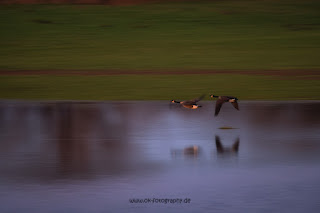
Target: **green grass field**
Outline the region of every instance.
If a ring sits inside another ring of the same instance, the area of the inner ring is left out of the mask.
[[[209,100],[209,93],[220,95],[233,95],[243,100],[320,100],[320,85],[319,80],[303,79],[296,78],[292,79],[283,79],[275,77],[239,75],[229,75],[221,74],[219,75],[147,75],[95,76],[1,76],[0,81],[0,97],[4,99],[23,99],[86,100],[151,100],[192,99],[198,97],[203,94],[207,94],[206,100]]]
[[[263,1],[241,0],[225,1],[154,4],[122,7],[101,6],[51,5],[16,5],[0,7],[0,44],[1,48],[0,69],[169,69],[173,68],[186,69],[281,69],[316,69],[320,68],[319,54],[320,50],[320,1],[316,0],[301,1],[297,0],[269,0]]]
[[[175,98],[192,98],[202,93],[213,92],[220,94],[236,95],[243,99],[273,99],[277,100],[300,99],[320,99],[320,15],[320,1],[316,0],[301,1],[297,0],[266,0],[262,1],[244,0],[230,0],[226,1],[203,1],[193,2],[152,4],[120,7],[92,5],[0,5],[0,70],[86,70],[157,70],[157,71],[177,69],[210,70],[276,70],[304,69],[319,70],[319,74],[312,79],[292,76],[284,78],[267,76],[255,76],[231,74],[227,75],[154,75],[84,76],[0,76],[0,99],[20,98],[34,99],[139,100],[143,99],[160,100]]]

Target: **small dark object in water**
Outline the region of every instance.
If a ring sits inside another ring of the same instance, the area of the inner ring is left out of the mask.
[[[236,128],[227,126],[224,126],[219,128],[220,129],[226,130],[233,129],[238,129]]]

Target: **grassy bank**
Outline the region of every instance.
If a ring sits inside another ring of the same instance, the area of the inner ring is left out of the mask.
[[[293,78],[291,79],[285,79],[278,77],[256,76],[225,74],[217,75],[142,75],[86,76],[1,76],[0,81],[0,99],[38,99],[47,100],[51,99],[56,100],[132,100],[160,100],[183,99],[191,99],[200,96],[201,94],[234,95],[243,100],[320,100],[320,85],[319,80]]]
[[[47,75],[35,76],[26,75],[16,76],[0,75],[0,99],[35,99],[110,100],[162,100],[194,98],[203,93],[229,94],[237,96],[243,100],[291,100],[320,99],[320,86],[319,73],[313,76],[271,76],[245,75],[239,73],[211,75],[165,75],[160,72],[174,70],[288,70],[320,70],[320,2],[316,0],[301,1],[297,0],[275,0],[257,1],[245,0],[239,1],[232,0],[228,1],[205,1],[177,3],[150,4],[124,7],[89,5],[0,5],[0,70],[62,70],[125,70],[129,72],[135,70],[144,70],[155,71],[160,75],[60,76]]]
[[[320,2],[316,0],[302,1],[298,0],[238,1],[207,1],[192,3],[172,3],[119,7],[110,6],[58,5],[18,5],[0,6],[0,44],[1,50],[0,69],[51,69],[158,69],[252,69],[320,69],[319,55],[320,49]]]

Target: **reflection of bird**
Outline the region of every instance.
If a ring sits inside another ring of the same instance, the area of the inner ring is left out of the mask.
[[[219,137],[219,136],[216,135],[215,138],[216,145],[217,151],[218,153],[222,153],[231,152],[237,153],[239,149],[240,140],[238,137],[235,142],[232,146],[233,147],[229,147],[227,148],[223,147],[223,146]]]
[[[191,146],[189,146],[181,150],[182,149],[176,150],[172,150],[172,152],[171,152],[174,157],[176,157],[180,155],[183,155],[187,157],[197,157],[199,155],[200,151],[200,147],[195,145]]]
[[[211,98],[218,98],[216,102],[215,115],[216,116],[217,116],[221,108],[223,103],[225,102],[229,102],[238,110],[239,110],[238,101],[237,103],[238,99],[238,98],[231,96],[219,96],[211,95]]]
[[[178,103],[182,105],[183,107],[191,109],[197,109],[199,107],[203,107],[199,105],[196,103],[203,99],[205,95],[202,95],[202,96],[196,99],[184,101],[181,101],[171,100],[172,103]]]
[[[186,155],[194,155],[194,156],[198,155],[199,149],[199,147],[195,145],[192,146],[188,147],[186,147],[183,151],[185,156]]]

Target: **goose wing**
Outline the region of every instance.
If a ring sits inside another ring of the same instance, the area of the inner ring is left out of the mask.
[[[216,145],[217,151],[221,153],[222,152],[224,152],[224,149],[220,140],[220,137],[216,135],[215,138]]]
[[[238,99],[236,97],[232,96],[222,96],[225,97],[227,99]]]
[[[189,106],[196,104],[206,96],[204,95],[203,95],[200,97],[195,99],[189,100],[188,100],[181,102],[182,105]]]
[[[238,102],[236,101],[230,103],[234,106],[234,109],[235,107],[238,111],[239,109]]]
[[[198,98],[191,100],[190,101],[194,103],[196,103],[203,99],[205,96],[205,94],[204,94]]]
[[[221,99],[218,99],[216,102],[215,112],[215,116],[217,116],[219,113],[223,103],[225,102]]]
[[[196,103],[191,100],[187,100],[185,101],[179,102],[183,105],[186,106],[190,106]]]

